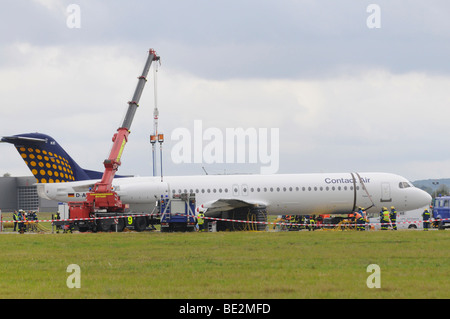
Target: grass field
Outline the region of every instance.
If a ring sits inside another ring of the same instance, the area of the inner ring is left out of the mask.
[[[450,298],[450,231],[373,231],[369,232],[341,231],[180,233],[147,232],[50,234],[4,234],[0,236],[0,298],[202,298],[267,298],[271,299],[300,298]],[[66,267],[71,264],[78,264],[81,270],[81,288],[68,289],[66,282],[69,274]],[[366,281],[369,275],[366,267],[371,264],[379,265],[381,273],[381,288],[367,288]]]

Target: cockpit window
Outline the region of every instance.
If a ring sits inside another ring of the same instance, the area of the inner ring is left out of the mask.
[[[399,188],[404,189],[402,188],[407,188],[412,187],[411,184],[410,184],[407,182],[400,182],[399,184]]]

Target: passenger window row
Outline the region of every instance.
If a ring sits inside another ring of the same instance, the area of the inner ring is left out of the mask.
[[[298,187],[279,187],[275,188],[273,187],[267,188],[269,187],[259,188],[261,187],[256,188],[252,187],[249,189],[251,193],[259,193],[264,192],[262,193],[271,192],[291,192],[295,191],[298,192],[301,190],[302,192],[321,191],[345,191],[349,190],[353,191],[354,187],[352,186],[328,186],[324,187],[303,187],[302,188]],[[198,193],[196,194],[203,193],[201,194],[208,193],[223,193],[227,194],[230,190],[227,188],[217,188],[219,189],[214,188],[210,189],[211,188],[203,189],[190,189],[189,193]],[[188,193],[188,189],[181,190],[183,189],[178,189],[178,193],[176,189],[173,189],[172,192],[174,194],[179,193],[177,194]],[[234,188],[233,191],[236,195],[239,191],[238,188]],[[243,187],[242,190],[243,193],[247,193],[247,188]],[[356,190],[359,190],[361,188],[358,186],[356,186]]]

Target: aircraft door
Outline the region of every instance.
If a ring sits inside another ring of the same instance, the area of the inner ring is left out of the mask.
[[[384,182],[382,183],[381,184],[381,202],[392,202],[391,191],[390,185],[388,182]]]

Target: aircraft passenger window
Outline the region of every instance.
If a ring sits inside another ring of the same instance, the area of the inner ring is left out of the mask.
[[[271,186],[270,191],[273,192],[273,188]]]
[[[253,192],[254,192],[254,188],[251,188],[250,191]]]
[[[347,186],[344,186],[344,190],[347,190]]]
[[[317,191],[317,187],[314,187],[314,191]]]
[[[216,189],[213,189],[213,193],[216,193]]]
[[[194,192],[199,193],[199,189],[195,189],[197,190]]]
[[[305,191],[307,189],[304,187],[302,187],[302,191]]]
[[[350,190],[353,190],[353,186],[350,186]]]
[[[187,193],[187,189],[184,189],[184,193]]]
[[[193,189],[190,189],[190,194],[194,193],[193,192]]]
[[[296,187],[296,191],[299,191],[299,187]]]
[[[338,186],[338,190],[340,191],[341,190],[341,186]]]
[[[323,187],[320,187],[320,191],[323,191]]]
[[[265,192],[267,192],[267,188],[265,186],[264,191]]]
[[[289,191],[293,191],[293,188],[291,187],[289,187]]]
[[[172,192],[174,195],[176,191],[174,190],[172,190]]]
[[[311,187],[308,187],[308,191],[311,191],[312,190]]]
[[[278,186],[277,188],[277,192],[280,192],[280,188]]]
[[[335,191],[335,186],[332,186],[332,190]]]
[[[205,193],[205,189],[202,189],[201,192],[204,193]]]
[[[225,193],[229,192],[228,191],[227,187],[226,189],[225,187]]]
[[[257,188],[257,192],[260,192],[260,188]]]
[[[211,192],[210,189],[207,189],[207,192],[210,193]]]
[[[219,193],[222,193],[222,189],[220,187],[219,189]]]

